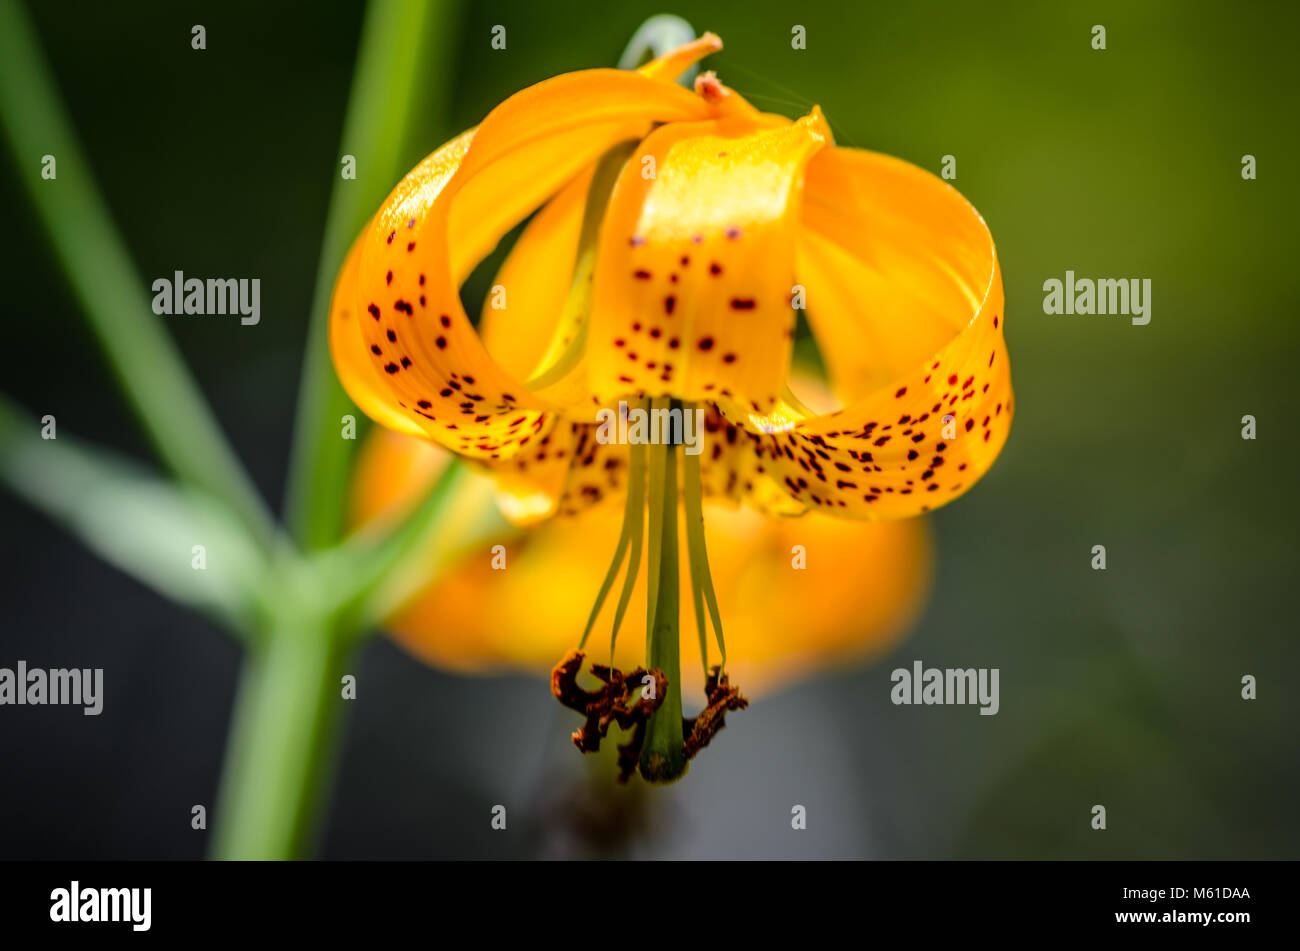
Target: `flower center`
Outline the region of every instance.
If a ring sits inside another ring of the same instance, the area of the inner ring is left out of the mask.
[[[689,760],[724,724],[724,712],[748,705],[737,688],[731,687],[724,671],[726,654],[717,602],[709,569],[704,534],[699,454],[684,453],[685,413],[696,410],[665,396],[638,400],[637,408],[669,419],[658,440],[628,439],[629,473],[621,534],[579,644],[552,671],[552,691],[562,703],[586,716],[586,724],[572,736],[580,751],[595,752],[613,724],[633,734],[619,749],[620,782],[637,770],[648,782],[669,783],[686,774]],[[550,348],[527,387],[539,393],[580,371],[589,321],[599,233],[612,190],[636,143],[630,141],[612,149],[598,162],[589,188],[569,293]],[[679,500],[685,508],[686,546],[706,689],[706,706],[699,716],[687,720],[682,714],[679,636]],[[647,563],[647,604],[645,666],[626,674],[613,667],[614,646],[645,554]],[[604,685],[592,693],[576,682],[584,661],[587,640],[626,561],[626,569],[611,632],[609,666],[592,664],[590,673]],[[706,608],[717,642],[722,664],[709,670]]]
[[[705,545],[699,456],[681,452],[684,428],[665,426],[660,442],[629,444],[629,475],[622,528],[613,559],[600,588],[577,649],[569,653],[552,672],[552,690],[561,702],[587,716],[587,724],[573,735],[576,745],[585,752],[596,751],[612,723],[632,731],[632,737],[619,748],[620,781],[626,781],[635,768],[647,782],[670,783],[685,775],[691,758],[725,725],[725,712],[746,707],[747,702],[725,675],[725,643]],[[682,716],[679,627],[679,474],[685,526],[690,583],[706,685],[706,706],[699,716],[687,719]],[[638,574],[643,550],[647,557],[647,600],[645,666],[626,676],[612,666],[614,648]],[[611,631],[609,666],[593,665],[591,673],[605,684],[597,693],[582,690],[576,683],[588,639],[626,560],[627,565]],[[663,396],[650,401],[651,413],[667,410],[664,419],[683,418],[681,402]],[[708,659],[708,619],[712,623],[722,663],[710,669]]]

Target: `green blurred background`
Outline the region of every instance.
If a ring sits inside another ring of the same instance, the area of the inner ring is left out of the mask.
[[[604,803],[591,792],[543,683],[522,678],[460,679],[425,669],[382,640],[367,645],[322,849],[327,857],[611,855],[694,857],[1295,858],[1300,851],[1296,613],[1297,212],[1295,4],[1121,3],[848,5],[757,1],[670,8],[638,3],[472,3],[457,16],[452,88],[430,98],[409,147],[409,166],[516,89],[561,71],[613,63],[636,26],[651,13],[676,12],[727,43],[706,65],[761,107],[794,115],[821,104],[842,143],[893,153],[937,172],[943,155],[956,156],[956,185],[987,218],[1003,262],[1017,418],[1002,458],[976,490],[934,516],[939,566],[932,599],[912,637],[871,669],[840,672],[767,699],[737,718],[683,784],[647,799],[630,793]],[[221,320],[167,322],[266,497],[280,499],[306,321],[362,11],[346,4],[38,4],[32,11],[88,155],[141,273],[261,276],[262,324],[249,329]],[[99,563],[42,518],[4,495],[0,565],[6,581],[0,664],[106,666],[126,688],[100,719],[30,709],[1,711],[0,857],[200,856],[206,843],[188,827],[189,804],[213,801],[238,656],[224,636]],[[7,340],[0,352],[4,392],[73,433],[147,457],[24,198],[11,161],[0,175]],[[1001,668],[1001,713],[980,718],[971,707],[892,707],[888,671],[912,663]],[[1151,279],[1152,319],[1044,316],[1042,283],[1070,269],[1080,276]],[[519,834],[492,834],[485,816],[496,801],[517,807]],[[808,806],[809,830],[790,831],[791,804]],[[207,26],[207,51],[189,49],[191,24]],[[1242,675],[1258,677],[1258,700],[1240,699]],[[1107,546],[1108,570],[1089,569],[1094,544]],[[1089,828],[1095,803],[1108,807],[1108,830]],[[1258,180],[1242,181],[1242,155],[1257,156]],[[494,24],[507,26],[507,50],[489,48]],[[807,27],[807,50],[790,49],[793,24]],[[1241,439],[1242,415],[1258,419],[1258,439]],[[1107,50],[1091,49],[1092,25],[1106,26]]]

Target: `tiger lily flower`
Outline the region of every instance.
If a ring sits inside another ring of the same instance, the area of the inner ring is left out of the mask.
[[[1012,410],[1000,271],[992,239],[982,218],[953,188],[913,165],[880,154],[838,147],[819,108],[794,121],[759,111],[709,73],[687,91],[673,79],[722,44],[708,33],[635,71],[596,69],[559,75],[506,98],[481,124],[438,149],[404,178],[356,240],[339,274],[331,310],[331,350],[341,381],[359,408],[388,429],[433,441],[494,476],[507,514],[523,524],[583,512],[606,498],[624,501],[621,531],[584,635],[553,672],[552,690],[588,719],[574,737],[581,750],[594,751],[612,724],[632,732],[619,761],[652,782],[674,781],[744,699],[728,678],[722,626],[703,527],[704,499],[743,503],[770,517],[815,512],[846,519],[896,519],[919,515],[963,494],[992,465],[1008,434]],[[590,670],[604,685],[592,692],[577,686],[586,637],[627,558],[614,635],[628,605],[643,550],[648,564],[645,666],[629,673],[599,665]],[[683,719],[679,643],[679,504],[706,683],[706,705],[698,718]],[[629,408],[700,413],[700,453],[683,452],[680,437],[648,445],[600,438],[612,410],[626,417]],[[838,404],[817,412],[789,384],[797,312],[802,310],[819,345]],[[539,208],[511,250],[475,328],[462,307],[458,288],[507,231]],[[723,664],[708,668],[706,632],[711,625]]]

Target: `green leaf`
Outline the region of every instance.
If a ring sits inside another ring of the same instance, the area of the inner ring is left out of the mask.
[[[63,433],[52,439],[42,439],[41,428],[0,396],[0,482],[70,532],[100,557],[168,598],[214,616],[238,632],[251,630],[255,589],[265,567],[259,548],[223,506],[200,492],[157,477],[138,464],[103,449],[81,444]],[[195,546],[202,546],[204,568],[195,568]]]

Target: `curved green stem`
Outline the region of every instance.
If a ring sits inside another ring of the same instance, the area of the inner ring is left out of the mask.
[[[655,58],[696,39],[696,33],[689,23],[680,17],[669,14],[661,14],[651,17],[643,22],[628,43],[618,62],[618,67],[622,69],[635,69]],[[677,81],[689,88],[693,83],[697,67],[692,67]]]

